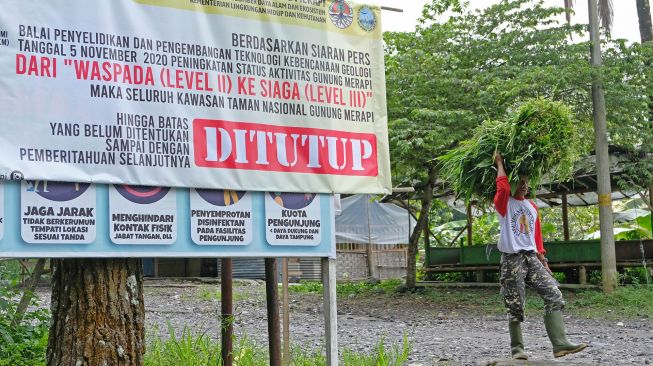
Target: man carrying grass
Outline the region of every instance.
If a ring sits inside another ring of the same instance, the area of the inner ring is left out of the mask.
[[[583,343],[577,345],[569,342],[566,337],[561,311],[565,304],[560,291],[547,264],[537,209],[533,201],[525,199],[528,192],[528,177],[521,176],[514,195],[511,195],[511,189],[501,155],[496,153],[494,159],[497,168],[496,191],[494,199],[495,208],[499,216],[500,234],[498,249],[502,254],[500,272],[501,293],[508,311],[512,358],[525,360],[529,359],[524,350],[521,327],[524,317],[525,285],[531,286],[542,298],[545,305],[544,321],[547,333],[553,346],[554,357],[560,357],[583,350],[587,345]]]

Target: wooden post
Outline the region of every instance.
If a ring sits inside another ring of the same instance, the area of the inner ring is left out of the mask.
[[[484,281],[484,271],[482,270],[477,270],[476,273],[476,282],[479,283],[483,283]]]
[[[368,242],[366,254],[367,254],[368,276],[373,279],[377,279],[379,278],[378,274],[377,261],[374,254],[373,243],[371,233],[371,229],[370,206],[369,208],[371,196],[366,194],[366,207],[368,230]]]
[[[267,304],[268,324],[269,353],[270,359],[270,366],[281,366],[281,343],[279,311],[277,262],[276,258],[265,258],[266,295]]]
[[[579,269],[579,284],[581,285],[585,285],[587,282],[587,271],[585,266],[580,266]]]
[[[289,288],[288,258],[282,258],[282,287],[283,309],[283,325],[282,329],[283,337],[283,364],[289,364],[291,360],[290,359],[290,346],[289,315]]]
[[[337,328],[337,312],[336,289],[336,264],[335,259],[326,258],[322,258],[321,263],[322,271],[323,293],[323,302],[325,325],[326,354],[327,362],[327,366],[338,366],[338,351]]]
[[[472,212],[472,207],[471,203],[467,203],[467,240],[468,246],[472,246],[473,230],[472,225],[473,221]]]
[[[606,121],[605,99],[602,81],[599,74],[602,62],[601,57],[597,0],[588,0],[590,24],[591,54],[591,64],[593,69],[592,92],[597,174],[597,186],[601,241],[601,255],[603,291],[608,294],[615,291],[617,284],[617,277],[616,260],[613,225],[613,214],[611,200],[610,168]]]
[[[159,276],[159,258],[154,258],[154,269],[153,274],[154,278],[158,278]]]
[[[466,208],[467,218],[467,240],[468,246],[473,246],[473,223],[472,206],[472,202],[468,203]],[[476,282],[479,283],[483,282],[484,276],[482,269],[475,272],[476,278]]]
[[[222,258],[221,263],[221,347],[222,345],[221,352],[223,362],[222,366],[233,366],[233,285],[233,279],[232,272],[233,264],[231,258]]]
[[[565,241],[569,241],[570,239],[569,223],[568,210],[568,198],[566,194],[562,194],[562,208],[563,230],[563,238]]]

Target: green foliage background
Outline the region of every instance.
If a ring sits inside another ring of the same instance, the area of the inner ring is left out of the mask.
[[[386,51],[386,72],[389,119],[389,132],[394,185],[416,187],[415,199],[421,199],[422,189],[427,186],[429,169],[440,169],[436,158],[475,134],[483,121],[504,119],[516,106],[531,98],[544,98],[563,103],[569,107],[580,134],[574,144],[587,155],[574,168],[580,173],[592,174],[595,170],[591,157],[594,140],[592,122],[591,82],[596,74],[604,84],[610,148],[612,155],[619,160],[616,167],[630,176],[620,182],[621,188],[639,190],[653,184],[653,124],[651,120],[649,95],[653,95],[653,44],[644,45],[611,39],[603,33],[603,66],[597,69],[591,68],[587,27],[583,24],[570,25],[561,20],[565,11],[562,7],[548,7],[540,0],[506,0],[480,11],[470,10],[465,1],[449,0],[434,0],[425,7],[420,25],[411,33],[385,33]],[[429,225],[432,229],[453,219],[455,214],[440,207],[435,202],[429,209]],[[474,222],[475,242],[487,243],[493,235],[491,218]],[[575,228],[593,230],[593,209],[574,209]],[[557,217],[555,213],[542,212],[547,235],[554,237],[559,223],[546,221]],[[450,191],[451,183],[440,175],[436,175],[437,195]],[[414,210],[419,212],[419,202]]]

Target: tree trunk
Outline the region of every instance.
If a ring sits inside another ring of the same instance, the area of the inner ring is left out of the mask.
[[[46,363],[51,366],[142,365],[145,348],[144,339],[144,313],[142,271],[142,261],[138,259],[52,259],[52,324],[50,329]]]
[[[636,0],[636,5],[638,14],[638,18],[641,41],[642,43],[653,42],[653,22],[649,0]],[[653,124],[653,95],[649,95],[650,102],[649,107],[650,112],[649,117],[649,122]],[[649,193],[653,195],[653,182],[649,182]],[[653,207],[653,197],[650,197],[651,204]],[[649,127],[653,130],[653,125]],[[649,68],[650,66],[650,59],[649,61]],[[653,215],[652,217],[652,223],[653,221]]]
[[[430,264],[430,249],[431,245],[430,240],[430,230],[428,222],[423,228],[423,237],[425,254],[424,257],[424,263],[425,267],[429,262]]]
[[[430,210],[433,197],[433,188],[437,174],[437,170],[432,166],[429,170],[428,179],[424,189],[421,205],[420,214],[417,222],[409,241],[408,253],[406,286],[411,289],[415,287],[416,281],[416,264],[419,240],[424,227],[428,225],[428,214]]]
[[[636,4],[638,15],[639,26],[641,41],[643,43],[653,41],[653,27],[652,22],[650,5],[649,0],[636,0]]]

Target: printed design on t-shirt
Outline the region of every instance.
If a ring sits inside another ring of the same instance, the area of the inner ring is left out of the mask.
[[[510,218],[510,224],[513,234],[517,237],[530,235],[533,232],[535,219],[531,211],[522,207],[518,207],[513,213]]]

